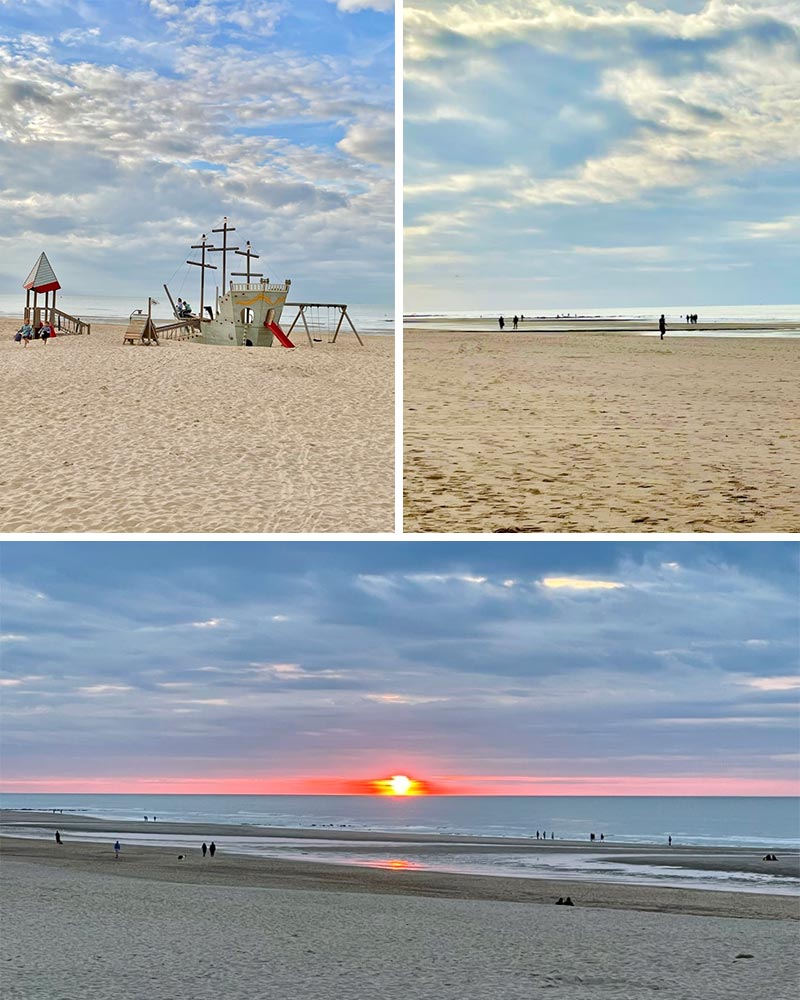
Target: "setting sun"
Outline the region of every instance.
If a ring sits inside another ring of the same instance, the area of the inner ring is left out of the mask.
[[[404,775],[393,775],[390,777],[376,780],[371,783],[375,792],[379,794],[397,796],[404,796],[425,794],[427,790],[424,783]]]

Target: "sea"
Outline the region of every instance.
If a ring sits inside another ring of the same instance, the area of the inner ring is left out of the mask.
[[[60,291],[57,303],[58,308],[89,323],[125,325],[133,311],[147,308],[147,300],[130,296],[111,296],[71,295]],[[348,304],[348,313],[359,333],[374,335],[394,335],[394,312],[391,308],[372,305]],[[0,317],[21,318],[24,301],[24,293],[0,293]],[[326,337],[329,323],[338,321],[338,314],[321,309],[307,314],[313,335]],[[172,309],[165,295],[151,308],[154,319],[165,322],[173,318]],[[296,311],[287,306],[282,322],[285,329],[290,323]],[[353,336],[345,321],[339,336]]]
[[[1,808],[62,813],[121,822],[158,817],[151,831],[124,835],[126,843],[199,847],[203,824],[287,827],[287,837],[268,840],[238,834],[215,838],[219,848],[235,853],[394,868],[415,868],[521,877],[586,879],[701,888],[800,894],[800,879],[762,874],[677,868],[666,864],[630,864],[607,855],[610,848],[624,850],[626,844],[650,844],[658,854],[671,836],[676,847],[693,847],[713,856],[715,848],[744,848],[756,855],[800,850],[800,799],[787,797],[401,796],[185,795],[41,794],[0,794]],[[457,844],[433,852],[422,846],[370,841],[369,832],[432,833],[490,838],[500,846],[505,838],[545,836],[547,840],[587,842],[593,832],[598,852],[553,853],[503,849],[496,854],[460,852]],[[186,823],[201,831],[196,835],[159,834],[158,825],[169,822]],[[354,843],[326,839],[326,831],[336,829],[363,833]],[[69,831],[72,838],[105,842],[109,835],[86,831]],[[300,828],[314,832],[313,839],[294,839],[288,831]],[[32,827],[24,832],[30,836],[52,836],[52,832]]]
[[[531,320],[554,319],[575,319],[575,326],[568,325],[561,326],[562,333],[581,328],[581,323],[590,320],[648,321],[656,328],[659,316],[664,313],[670,337],[693,336],[731,338],[800,337],[800,304],[714,305],[701,307],[681,306],[612,307],[556,310],[542,310],[535,307],[518,309],[518,303],[514,308],[486,309],[478,311],[456,311],[408,314],[404,315],[404,326],[410,329],[429,327],[429,319],[442,319],[441,329],[458,329],[458,319],[484,319],[495,324],[499,315],[504,315],[508,323],[515,312]],[[744,324],[744,329],[704,331],[686,325],[685,318],[687,312],[697,313],[700,322]],[[773,324],[797,323],[797,330],[766,331],[758,329],[747,329],[746,324]]]

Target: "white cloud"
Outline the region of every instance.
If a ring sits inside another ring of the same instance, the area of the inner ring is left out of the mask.
[[[213,618],[205,621],[192,622],[193,627],[200,628],[218,628],[222,623],[222,619],[217,618]]]
[[[328,2],[335,3],[338,9],[344,12],[351,13],[369,9],[381,12],[387,12],[394,9],[394,0],[328,0]]]
[[[791,676],[785,675],[783,676],[776,676],[752,678],[742,682],[750,687],[763,691],[777,691],[800,690],[800,676],[794,675]]]
[[[21,642],[28,641],[28,637],[24,635],[15,633],[2,633],[0,636],[0,642]]]
[[[382,704],[405,705],[418,705],[446,701],[450,699],[443,697],[390,693],[380,694],[367,694],[363,696],[366,700],[377,702]]]
[[[134,687],[127,685],[101,684],[79,687],[78,691],[85,694],[96,695],[110,695],[132,691]]]
[[[622,589],[626,586],[622,582],[574,577],[544,577],[539,582],[540,586],[549,589],[560,589],[581,591],[592,590],[609,590]]]

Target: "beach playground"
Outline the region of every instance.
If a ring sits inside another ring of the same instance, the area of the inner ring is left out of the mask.
[[[305,337],[296,337],[296,350],[233,348],[162,339],[158,348],[123,345],[125,326],[92,324],[90,335],[57,335],[46,344],[34,339],[27,348],[13,340],[20,320],[1,319],[0,328],[0,375],[2,420],[0,530],[18,532],[388,532],[393,526],[393,339],[366,336],[364,348],[352,336],[309,348]]]

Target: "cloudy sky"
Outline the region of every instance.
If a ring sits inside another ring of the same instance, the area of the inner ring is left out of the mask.
[[[2,788],[7,791],[336,791],[384,774],[409,773],[450,792],[674,793],[785,794],[797,792],[798,648],[798,543],[494,542],[232,543],[2,543],[2,563]]]
[[[405,6],[405,207],[406,311],[512,308],[528,313],[582,307],[797,303],[797,262],[800,243],[800,7],[798,0],[480,0],[409,0]]]
[[[346,301],[390,307],[393,296],[394,17],[392,0],[0,0],[0,289],[0,293],[17,292],[40,251],[46,249],[66,294],[149,295],[174,276],[176,292],[187,273],[197,283],[197,269],[182,267],[191,245],[228,215],[242,241],[249,238],[271,278],[292,277],[297,296],[308,301]]]

